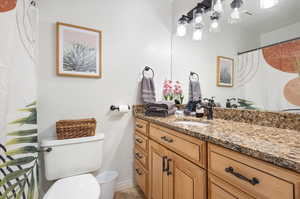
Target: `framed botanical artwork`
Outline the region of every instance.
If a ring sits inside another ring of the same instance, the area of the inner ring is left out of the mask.
[[[218,56],[217,59],[217,86],[220,87],[233,87],[234,75],[234,59],[226,57]]]
[[[90,78],[101,78],[102,70],[102,31],[88,28],[57,22],[57,65],[56,67],[57,75],[63,76],[85,77]]]

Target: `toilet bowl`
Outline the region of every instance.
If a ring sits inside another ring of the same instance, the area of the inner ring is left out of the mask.
[[[44,152],[45,175],[47,180],[52,181],[56,181],[50,188],[44,196],[43,199],[80,199],[84,198],[93,199],[99,199],[101,194],[100,186],[95,177],[89,173],[97,170],[101,167],[103,151],[104,134],[97,134],[97,135],[90,137],[61,140],[58,140],[53,138],[47,139],[42,139],[41,146]]]
[[[101,191],[98,183],[96,179],[93,175],[89,174],[84,174],[86,175],[80,175],[72,177],[64,178],[55,182],[47,192],[43,198],[44,199],[81,199],[85,198],[90,199],[99,199]]]

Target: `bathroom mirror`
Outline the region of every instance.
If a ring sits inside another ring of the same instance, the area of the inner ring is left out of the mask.
[[[213,15],[211,11],[207,11],[198,18],[194,12],[194,20],[189,21],[179,20],[184,15],[191,16],[189,12],[201,2],[206,3],[212,0],[173,0],[173,28],[172,51],[172,75],[173,81],[180,81],[184,86],[185,103],[187,103],[189,76],[191,70],[199,75],[202,93],[202,97],[210,97],[215,96],[216,101],[220,103],[222,107],[226,106],[227,99],[245,99],[239,103],[232,100],[232,104],[236,104],[240,107],[254,109],[274,111],[300,112],[300,0],[272,0],[270,5],[263,0],[242,0],[242,5],[236,6],[241,1],[233,0],[215,1],[213,7],[221,12],[219,16],[211,18]],[[227,72],[226,64],[218,68],[218,56],[233,59],[233,86],[219,86],[217,77],[223,76],[217,73]],[[204,12],[203,7],[198,13]]]

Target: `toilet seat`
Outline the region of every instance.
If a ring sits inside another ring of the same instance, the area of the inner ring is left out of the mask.
[[[100,195],[101,192],[100,187],[96,179],[93,175],[89,174],[83,174],[85,175],[80,175],[61,179],[57,181],[52,185],[43,198],[44,199],[81,199],[85,198],[92,199],[99,199]]]

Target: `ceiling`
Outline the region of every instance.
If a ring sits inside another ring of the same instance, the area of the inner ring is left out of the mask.
[[[251,29],[256,29],[260,33],[264,33],[273,31],[282,27],[290,25],[295,23],[300,22],[300,0],[280,0],[279,4],[273,8],[267,9],[260,9],[259,4],[259,0],[244,0],[244,5],[241,10],[247,10],[253,14],[253,16],[250,16],[243,14],[243,21],[240,25],[246,28]],[[230,0],[226,0],[226,1],[230,3]]]
[[[257,33],[266,33],[280,28],[286,26],[299,22],[300,22],[300,0],[280,0],[279,4],[272,8],[268,9],[260,9],[259,4],[261,0],[243,0],[244,4],[240,10],[246,10],[254,14],[251,16],[242,13],[242,23],[236,25],[242,27]],[[233,0],[224,0],[225,11],[222,18],[222,23],[226,23],[229,16],[231,12],[230,4]],[[190,10],[199,2],[202,0],[173,0],[176,1],[181,1],[188,5]],[[187,13],[189,10],[186,10]]]

